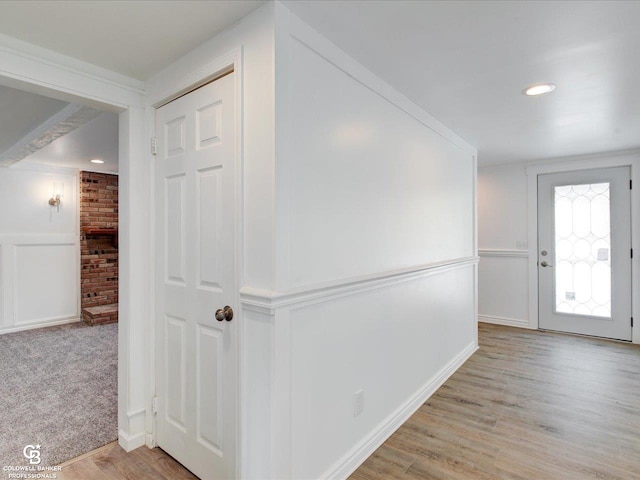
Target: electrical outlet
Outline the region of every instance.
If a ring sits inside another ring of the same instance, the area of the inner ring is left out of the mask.
[[[516,248],[520,250],[524,250],[528,249],[528,243],[525,241],[517,241],[516,244]]]
[[[354,417],[358,416],[363,412],[364,408],[364,392],[362,388],[354,393]]]

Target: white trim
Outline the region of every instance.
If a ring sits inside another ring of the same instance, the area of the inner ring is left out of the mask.
[[[78,168],[72,167],[59,166],[48,164],[32,162],[27,160],[25,160],[7,167],[0,167],[1,168],[9,168],[13,170],[22,170],[46,173],[50,173],[56,175],[70,175],[75,176],[79,175],[80,170]]]
[[[60,245],[66,245],[73,246],[79,244],[79,239],[77,235],[71,234],[0,234],[0,243],[5,244],[12,244],[16,246],[43,245],[41,246]]]
[[[362,85],[391,103],[398,108],[457,147],[473,156],[477,155],[478,150],[390,85],[385,82],[334,44],[307,25],[285,7],[286,12],[289,13],[288,25],[286,27],[291,38],[307,47]]]
[[[157,447],[157,443],[153,434],[151,433],[146,433],[145,440],[145,445],[149,448],[153,448]]]
[[[156,340],[155,322],[156,304],[155,288],[156,274],[156,247],[155,236],[156,226],[154,201],[156,192],[155,185],[155,157],[149,148],[145,153],[151,160],[150,197],[152,201],[149,217],[151,237],[151,242],[149,246],[151,257],[151,262],[149,271],[151,296],[149,307],[149,315],[145,327],[147,331],[145,342],[146,353],[145,376],[145,384],[144,391],[146,408],[145,419],[145,445],[151,449],[157,446],[156,431],[156,414],[153,410],[153,403],[156,396],[156,350],[155,346]],[[145,130],[146,136],[145,140],[155,136],[155,110],[147,104],[145,110]]]
[[[35,93],[51,90],[58,93],[57,98],[65,93],[77,98],[83,98],[96,101],[102,104],[125,108],[129,106],[143,106],[144,86],[143,82],[38,46],[4,35],[0,34],[0,75],[2,84],[19,88],[26,85]],[[7,69],[6,65],[19,65],[21,69],[11,68]],[[62,95],[65,100],[69,101],[67,95]]]
[[[144,432],[140,432],[134,435],[127,434],[124,430],[120,429],[118,432],[118,444],[127,452],[129,452],[146,444],[145,443],[146,433]]]
[[[234,304],[241,305],[239,293],[244,252],[243,226],[244,222],[244,85],[243,46],[239,45],[223,55],[190,71],[182,71],[178,79],[163,81],[162,73],[156,77],[147,98],[147,124],[152,136],[157,136],[155,122],[156,110],[170,101],[215,79],[222,74],[233,71],[235,80],[236,158],[235,179],[236,183],[235,216],[236,243],[235,248],[236,274],[234,290]],[[237,371],[237,400],[238,404],[236,430],[236,476],[241,479],[243,463],[242,417],[244,413],[242,406],[244,378],[244,353],[242,309],[238,308],[234,322],[238,325],[236,333]],[[152,303],[152,313],[148,318],[147,332],[148,364],[147,368],[146,403],[149,407],[156,394],[157,352],[155,348],[156,336],[155,299]],[[157,446],[156,429],[156,419],[151,408],[147,408],[145,423],[147,433],[144,441],[150,447]],[[155,215],[151,215],[152,221],[152,237],[155,239]],[[152,270],[151,275],[154,292],[156,273]],[[152,190],[155,189],[155,173],[152,173]],[[155,240],[152,247],[155,256]],[[155,270],[155,259],[152,264]]]
[[[538,278],[537,255],[538,250],[537,215],[537,175],[531,174],[527,171],[527,199],[528,245],[531,252],[534,252],[529,256],[527,265],[529,278],[528,285],[528,305],[529,309],[528,320],[529,327],[533,329],[538,329]]]
[[[130,412],[127,412],[127,414],[130,419],[134,419],[136,417],[141,415],[145,413],[145,409],[143,408]]]
[[[88,168],[80,168],[76,170],[83,172],[110,175],[119,176],[119,172],[118,171],[114,171],[100,170]]]
[[[10,333],[29,330],[62,325],[74,323],[81,322],[81,320],[77,315],[72,317],[67,317],[63,319],[55,320],[40,320],[33,323],[29,323],[19,324],[19,326],[14,326],[0,329],[0,335]]]
[[[640,222],[638,216],[640,209],[640,150],[615,152],[563,158],[528,164],[526,169],[527,177],[528,213],[527,217],[528,227],[528,243],[531,253],[528,261],[529,299],[529,328],[538,329],[539,325],[538,298],[538,278],[537,255],[538,248],[537,201],[537,175],[572,171],[624,166],[629,166],[631,171],[631,179],[636,187],[631,191],[632,240],[632,248],[636,251],[640,251]],[[632,316],[636,318],[640,317],[640,288],[633,288],[632,293]],[[632,286],[640,284],[640,256],[636,255],[632,262]],[[634,327],[632,333],[632,342],[640,345],[640,328]]]
[[[473,251],[480,261],[478,254],[478,176],[477,153],[473,155],[472,165],[473,191],[472,201],[473,207],[473,234],[472,245]],[[479,268],[479,261],[474,265],[473,272],[473,314],[477,316],[479,307],[479,292],[478,288]],[[479,346],[478,329],[474,327],[474,341],[476,346]]]
[[[262,313],[273,315],[278,308],[302,304],[307,305],[324,301],[328,299],[346,295],[350,295],[408,281],[421,277],[445,272],[451,270],[468,266],[476,265],[479,261],[478,257],[465,257],[462,258],[373,274],[329,283],[310,286],[285,292],[258,289],[247,286],[240,289],[240,300],[244,308]]]
[[[581,155],[572,155],[564,157],[558,157],[550,159],[533,159],[516,162],[510,161],[491,163],[483,163],[478,167],[483,168],[489,168],[512,167],[517,165],[534,166],[553,165],[560,161],[564,162],[568,162],[576,160],[584,160],[608,158],[640,154],[640,149],[631,149],[611,152],[593,153]]]
[[[221,56],[191,72],[188,72],[176,81],[155,91],[150,91],[149,96],[148,103],[152,108],[156,109],[186,93],[199,87],[220,76],[235,70],[235,66],[239,66],[241,57],[241,46],[229,52],[225,55]]]
[[[500,325],[510,326],[514,327],[530,329],[529,322],[527,319],[516,319],[503,317],[482,315],[478,314],[478,322],[482,323],[486,323]]]
[[[133,92],[140,94],[144,94],[144,86],[142,81],[135,79],[95,65],[74,58],[18,39],[4,34],[0,34],[0,51],[8,52],[57,68],[83,75],[90,79],[128,89]]]
[[[35,320],[18,320],[18,316],[17,301],[15,301],[14,312],[15,312],[14,317],[14,326],[29,325],[34,325],[34,324],[42,326],[50,325],[54,325],[58,322],[74,321],[80,317],[78,312],[65,313],[60,315],[46,317]],[[14,291],[18,291],[15,288]]]
[[[520,250],[498,249],[478,249],[478,257],[506,257],[525,258],[529,257],[529,250]]]
[[[17,327],[35,325],[41,327],[55,325],[66,320],[74,321],[82,316],[80,308],[80,295],[81,285],[78,280],[77,286],[75,311],[65,313],[61,315],[41,318],[34,320],[19,320],[19,297],[20,291],[18,287],[18,247],[51,247],[58,246],[75,247],[76,267],[78,270],[81,268],[79,255],[79,237],[74,235],[60,234],[53,234],[49,235],[42,235],[26,236],[22,238],[18,235],[3,235],[2,237],[5,241],[3,245],[13,247],[11,251],[12,259],[12,307],[11,325]],[[67,243],[63,240],[69,240]]]
[[[245,249],[244,228],[245,218],[244,214],[245,174],[244,141],[244,49],[241,43],[237,48],[227,54],[226,60],[233,69],[235,78],[235,119],[236,125],[235,139],[236,143],[235,158],[236,162],[235,169],[235,194],[236,198],[234,219],[236,235],[235,254],[235,268],[234,303],[241,307],[240,296],[240,287],[244,281],[244,261]],[[239,325],[236,332],[236,356],[237,393],[235,453],[236,459],[235,471],[237,478],[242,478],[245,463],[244,452],[245,439],[243,435],[246,430],[244,419],[245,412],[244,403],[245,361],[245,343],[243,314],[242,309],[238,307],[238,317]],[[212,71],[209,76],[218,75]],[[209,68],[217,68],[215,64]]]
[[[324,474],[320,478],[333,479],[345,479],[351,474],[405,422],[417,411],[424,402],[436,392],[441,385],[477,351],[478,347],[472,342],[413,395],[382,422],[364,439],[360,442],[346,455],[341,459]]]
[[[126,414],[128,430],[138,432],[132,435],[128,433],[122,428],[119,429],[118,438],[120,444],[124,450],[128,452],[145,444],[146,434],[144,427],[146,409],[145,407],[132,411],[128,411]]]

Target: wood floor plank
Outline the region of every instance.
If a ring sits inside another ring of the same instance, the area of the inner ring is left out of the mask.
[[[143,461],[131,452],[129,454],[120,448],[99,454],[92,459],[95,464],[104,472],[111,476],[117,477],[118,476],[128,480],[148,480],[159,479],[158,473],[147,463]]]
[[[144,446],[127,453],[118,445],[114,443],[109,447],[99,449],[75,461],[68,462],[62,467],[62,471],[58,478],[62,480],[183,480],[192,480],[197,478],[167,454],[158,448],[150,449]]]
[[[106,472],[102,471],[93,461],[91,457],[89,457],[63,468],[61,472],[56,476],[62,480],[84,480],[88,479],[103,480],[122,480],[121,476],[116,476],[110,475]]]
[[[151,449],[147,448],[140,448],[133,451],[132,454],[139,456],[144,461],[148,463],[154,470],[163,475],[168,479],[175,480],[197,480],[197,477],[190,472],[174,459],[167,454],[162,450],[158,448]]]
[[[636,345],[591,338],[481,324],[479,330],[480,349],[380,448],[394,447],[383,456],[374,454],[351,477],[358,480],[377,480],[388,477],[384,461],[395,462],[387,456],[395,451],[416,458],[398,479],[475,479],[542,480],[552,479],[573,480],[594,479],[617,480],[640,478],[640,394],[640,348]]]
[[[354,480],[497,480],[621,480],[640,479],[640,383],[640,348],[636,345],[544,332],[481,324],[479,329],[480,349],[397,431],[349,477]],[[175,480],[193,480],[197,478],[162,450],[143,447],[128,453],[114,443],[63,466],[61,480]]]

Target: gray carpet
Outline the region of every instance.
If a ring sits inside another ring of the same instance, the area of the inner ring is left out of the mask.
[[[41,444],[41,465],[53,466],[99,447],[117,439],[117,323],[90,327],[80,323],[0,335],[0,478],[3,466],[28,465],[22,451],[25,445]]]

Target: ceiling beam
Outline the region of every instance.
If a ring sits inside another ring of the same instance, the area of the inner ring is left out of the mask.
[[[95,109],[80,105],[70,104],[30,132],[24,137],[4,152],[0,154],[0,166],[7,167],[12,165],[50,144],[57,139],[67,134],[98,116],[101,112]]]

